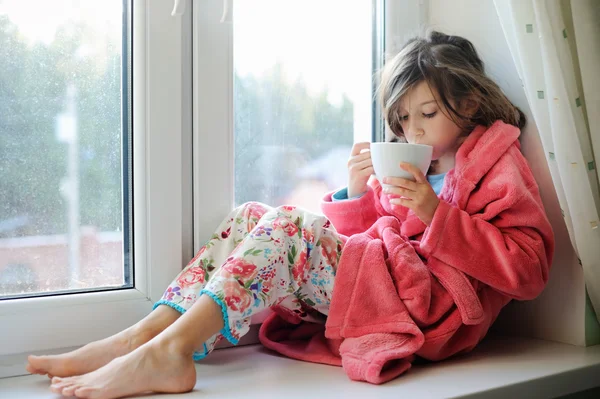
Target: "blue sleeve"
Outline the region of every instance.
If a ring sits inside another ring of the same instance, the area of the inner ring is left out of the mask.
[[[356,199],[361,197],[365,194],[363,193],[359,195],[351,197],[353,198],[348,198],[348,191],[347,187],[337,191],[332,195],[332,202],[336,202],[351,199]]]

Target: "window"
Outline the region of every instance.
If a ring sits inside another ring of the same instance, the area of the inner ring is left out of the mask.
[[[214,229],[234,206],[252,200],[275,206],[285,203],[300,205],[314,212],[320,212],[319,202],[324,193],[346,184],[347,174],[346,164],[353,141],[369,141],[381,133],[380,120],[374,105],[374,71],[379,68],[382,60],[383,14],[382,1],[300,0],[248,0],[232,2],[231,10],[223,0],[208,0],[194,3],[193,13],[194,35],[193,111],[194,129],[194,246],[197,251],[212,234]],[[252,320],[258,323],[266,315],[262,314]]]
[[[121,139],[119,148],[110,139],[98,145],[113,149],[110,160],[124,161],[117,170],[112,162],[94,177],[119,174],[119,207],[108,209],[80,209],[96,202],[94,198],[83,199],[82,175],[87,157],[101,156],[83,150],[83,139],[78,141],[80,189],[79,224],[80,234],[88,220],[81,216],[109,214],[107,220],[121,213],[121,225],[99,224],[105,242],[121,242],[121,265],[107,278],[71,285],[71,276],[51,290],[40,289],[40,271],[23,260],[13,260],[4,269],[0,318],[5,328],[0,346],[0,357],[13,354],[15,368],[2,367],[0,377],[21,372],[25,354],[81,345],[122,330],[146,315],[169,283],[205,241],[234,205],[253,198],[252,189],[262,196],[257,198],[273,205],[318,197],[341,182],[340,169],[328,168],[329,162],[344,170],[350,143],[381,136],[379,115],[373,103],[372,75],[382,62],[383,0],[348,2],[333,0],[317,2],[248,0],[233,2],[233,9],[223,13],[223,6],[232,3],[221,0],[186,1],[185,14],[171,17],[173,4],[169,1],[118,0],[121,46],[111,48],[121,59],[113,58],[112,71],[119,72],[119,114],[105,112],[100,118],[88,108],[89,118],[77,113],[77,132],[81,138],[83,124],[97,123],[94,132],[111,131],[112,140]],[[61,81],[62,89],[49,100],[55,107],[35,129],[45,129],[54,146],[38,146],[37,137],[26,148],[39,155],[19,172],[25,174],[35,170],[45,174],[44,162],[58,162],[55,148],[67,147],[74,120],[66,104],[69,97],[77,99],[91,86],[73,88]],[[7,23],[8,4],[28,5],[19,26],[39,25],[41,41],[53,39],[47,30],[53,18],[85,12],[86,7],[108,7],[107,2],[81,2],[65,0],[1,0],[2,25]],[[32,220],[6,213],[8,209],[27,209],[18,201],[33,200],[12,195],[10,205],[2,204],[1,238],[61,235],[65,247],[66,220],[61,230],[18,230]],[[35,119],[45,92],[32,90],[41,75],[30,77],[28,112],[2,109],[23,119]],[[79,50],[75,59],[56,51],[62,69],[99,49],[92,45]],[[63,170],[43,179],[33,174],[42,187],[54,187],[67,173],[68,165],[63,157]],[[252,186],[244,168],[261,174],[262,186]],[[287,8],[304,14],[305,24],[297,27]],[[54,191],[54,198],[66,219],[66,200]],[[93,70],[109,63],[107,56],[85,66]],[[4,96],[17,95],[8,90],[0,92],[0,108],[9,106]],[[370,40],[348,39],[360,30]],[[294,42],[299,54],[284,50]],[[100,88],[117,92],[115,77],[112,85]],[[300,68],[295,67],[298,55],[306,59]],[[390,26],[407,26],[397,17]],[[352,78],[336,79],[350,69]],[[58,229],[58,224],[46,219],[47,227]],[[7,141],[3,133],[0,137],[0,152]],[[245,41],[245,33],[254,37],[257,43]],[[318,212],[314,202],[302,205]],[[36,23],[36,15],[44,15],[44,23]],[[292,175],[292,186],[281,179]],[[8,63],[13,49],[0,62]],[[108,193],[90,190],[100,198]],[[333,146],[347,148],[331,153]],[[69,271],[67,259],[60,267]],[[252,25],[266,26],[253,32]],[[275,41],[274,35],[281,35],[284,41]],[[24,145],[14,138],[11,145]],[[29,190],[34,197],[43,192]],[[261,58],[270,51],[276,56]],[[255,145],[254,155],[246,149]],[[252,61],[252,54],[264,54]],[[69,187],[63,179],[63,193]],[[32,323],[45,328],[31,328]],[[2,41],[0,51],[6,51]]]
[[[342,0],[254,0],[235,2],[233,6],[233,49],[234,83],[233,87],[235,199],[236,205],[252,200],[272,205],[291,204],[299,205],[319,213],[319,201],[326,192],[347,184],[347,172],[346,163],[354,140],[367,141],[371,139],[372,79],[373,72],[372,27],[372,4],[368,1],[349,2]]]
[[[194,4],[194,98],[194,190],[195,248],[199,249],[231,207],[252,200],[275,206],[285,203],[300,205],[314,212],[320,212],[319,202],[324,193],[347,184],[347,161],[353,141],[370,141],[378,131],[379,116],[374,118],[374,72],[380,66],[383,25],[379,18],[382,12],[382,1],[309,0],[253,0],[233,2],[232,9],[223,11],[223,1],[211,0]]]
[[[128,106],[130,98],[123,49],[127,49],[127,25],[122,23],[122,0],[79,3],[75,8],[70,0],[49,1],[5,0],[0,5],[0,39],[3,54],[0,58],[0,108],[0,169],[3,175],[0,184],[0,299],[106,288],[132,287],[131,260],[131,213],[126,205],[130,200],[130,183],[127,172],[130,168],[129,146],[130,136]]]
[[[178,17],[171,17],[172,3],[135,0],[80,1],[66,0],[4,0],[0,2],[0,64],[0,167],[3,177],[0,182],[0,318],[4,327],[0,355],[15,367],[2,367],[0,377],[21,373],[25,354],[80,345],[114,334],[144,317],[175,275],[191,257],[191,149],[191,107],[191,10]],[[160,26],[163,30],[151,29],[147,26]]]

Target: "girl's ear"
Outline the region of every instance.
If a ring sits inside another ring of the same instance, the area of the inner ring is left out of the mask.
[[[479,104],[475,97],[471,96],[463,100],[462,103],[461,112],[465,115],[469,117],[473,117],[476,113],[479,107]]]

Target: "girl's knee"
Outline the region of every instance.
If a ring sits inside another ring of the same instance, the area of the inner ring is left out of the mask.
[[[236,219],[240,219],[245,226],[246,232],[251,231],[265,214],[274,209],[264,204],[257,202],[246,202],[238,207],[236,211]]]
[[[253,201],[249,201],[238,206],[237,210],[243,213],[247,213],[258,214],[258,213],[263,214],[267,212],[272,209],[272,208],[265,204],[259,202]]]

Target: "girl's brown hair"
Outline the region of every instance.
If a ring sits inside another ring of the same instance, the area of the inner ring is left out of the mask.
[[[437,92],[443,107],[448,112],[447,116],[457,124],[468,135],[476,125],[490,126],[497,120],[522,128],[526,125],[526,117],[517,107],[512,104],[496,83],[486,76],[483,63],[471,42],[465,38],[447,35],[436,31],[430,31],[426,35],[413,38],[406,43],[397,55],[387,62],[381,73],[381,82],[378,90],[385,118],[392,132],[398,136],[404,136],[400,122],[399,100],[419,82],[424,81]],[[477,104],[477,111],[471,116],[461,114],[457,108],[466,101],[474,100]]]

